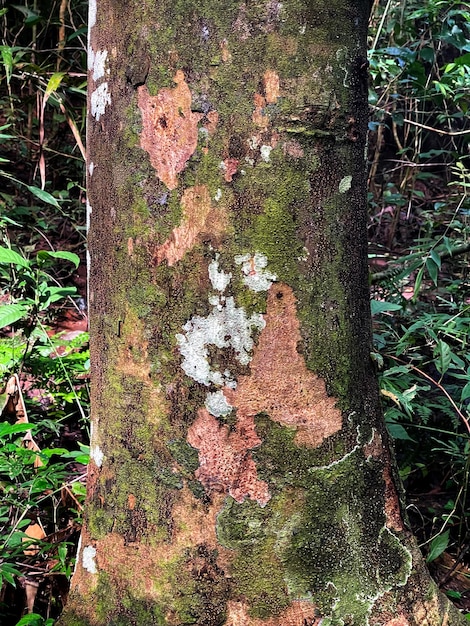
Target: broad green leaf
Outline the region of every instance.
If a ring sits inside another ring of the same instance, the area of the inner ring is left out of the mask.
[[[51,205],[56,208],[60,208],[60,206],[55,198],[49,193],[39,188],[34,186],[26,185],[26,186],[31,193],[39,199],[46,203]]]
[[[385,312],[402,310],[400,309],[404,308],[401,305],[394,303],[376,300],[371,300],[371,311],[372,315],[374,315]]]
[[[0,305],[0,329],[9,326],[13,324],[19,320],[25,318],[28,314],[28,308],[25,304],[16,303],[10,304]]]
[[[27,268],[30,266],[30,262],[21,255],[14,251],[9,248],[0,247],[0,263],[4,263],[18,265]]]
[[[434,560],[444,552],[448,546],[449,542],[449,536],[450,530],[448,530],[438,535],[431,541],[430,545],[430,549],[427,557],[425,562],[431,562]]]
[[[21,432],[25,432],[31,429],[34,425],[25,423],[11,424],[8,422],[0,422],[0,438],[3,438],[11,434],[16,434]]]
[[[450,347],[445,341],[439,340],[435,348],[433,353],[435,358],[435,364],[437,369],[441,375],[445,373],[448,369],[450,365],[452,358],[452,352]]]
[[[47,251],[43,250],[43,251],[38,252],[37,257],[39,259],[52,258],[68,260],[74,264],[77,269],[80,262],[80,258],[74,253],[66,251]]]

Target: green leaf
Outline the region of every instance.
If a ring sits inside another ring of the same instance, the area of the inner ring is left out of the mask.
[[[470,382],[468,382],[464,387],[462,390],[460,400],[460,402],[464,402],[466,400],[470,397]]]
[[[394,303],[376,300],[371,300],[371,314],[374,315],[385,312],[402,310],[402,305]]]
[[[424,266],[422,266],[419,271],[416,277],[414,289],[413,299],[415,302],[418,296],[421,285],[424,272]]]
[[[47,251],[43,250],[37,253],[37,259],[44,260],[42,259],[50,258],[63,259],[72,262],[75,266],[77,268],[80,262],[80,258],[74,253],[66,251]]]
[[[14,251],[9,248],[0,247],[0,263],[4,263],[18,265],[27,268],[30,266],[30,262],[20,254]]]
[[[57,302],[69,296],[77,295],[77,291],[76,287],[54,287],[49,289],[50,296],[49,294],[48,302],[51,303]]]
[[[12,304],[0,305],[0,329],[9,326],[13,324],[19,320],[27,317],[28,313],[28,307],[23,304],[16,303]]]
[[[431,562],[437,558],[441,554],[445,551],[448,546],[449,542],[449,536],[450,530],[448,530],[438,535],[432,540],[430,544],[430,549],[426,561],[427,563]]]
[[[46,623],[44,619],[40,614],[31,613],[21,618],[19,622],[17,622],[16,626],[45,626]]]
[[[55,198],[49,193],[39,188],[34,186],[26,185],[26,186],[31,193],[39,199],[46,203],[51,205],[56,208],[60,208],[60,206]]]
[[[441,268],[441,258],[439,254],[435,248],[433,248],[430,252],[430,256],[439,269]]]
[[[57,90],[61,83],[63,78],[67,74],[64,72],[55,72],[50,78],[47,85],[44,97],[46,101],[51,93]]]
[[[426,267],[431,278],[434,284],[437,286],[438,279],[439,267],[435,262],[433,258],[429,257],[426,260]]]
[[[9,84],[11,79],[13,66],[13,59],[12,48],[3,44],[0,48],[1,55],[3,64],[5,68],[5,72],[6,76],[7,84]]]
[[[450,347],[445,341],[439,340],[433,352],[436,368],[442,376],[448,369],[450,365],[452,358],[452,352]]]
[[[23,423],[15,424],[11,424],[7,422],[0,422],[0,438],[3,438],[8,435],[12,434],[16,434],[21,432],[25,432],[32,429],[33,425],[31,424]]]
[[[415,441],[408,434],[403,426],[399,424],[389,422],[385,425],[387,425],[387,429],[392,438],[395,440]]]

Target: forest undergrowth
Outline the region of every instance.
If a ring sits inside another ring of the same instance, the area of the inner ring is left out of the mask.
[[[89,437],[89,365],[86,298],[85,233],[85,150],[87,1],[79,0],[31,0],[13,4],[1,3],[0,92],[0,383],[0,623],[5,626],[51,626],[65,604],[79,536],[84,499]],[[407,514],[432,573],[441,588],[470,618],[470,521],[469,517],[470,429],[470,356],[468,346],[470,319],[470,279],[468,265],[470,246],[470,12],[467,4],[448,0],[375,0],[369,30],[370,102],[369,145],[370,273],[375,359],[388,429],[395,442],[397,459],[406,491]]]

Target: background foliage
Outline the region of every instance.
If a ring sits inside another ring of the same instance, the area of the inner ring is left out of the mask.
[[[84,254],[84,132],[86,97],[86,2],[78,0],[24,0],[14,4],[1,4],[0,89],[0,373],[5,387],[0,409],[0,619],[5,626],[52,624],[65,601],[80,527],[87,456],[88,372]],[[370,254],[375,359],[390,433],[395,440],[400,470],[407,492],[407,511],[436,579],[463,610],[470,613],[468,559],[470,543],[468,511],[470,363],[467,341],[470,317],[470,300],[468,271],[470,191],[469,143],[470,139],[470,12],[466,4],[451,0],[375,0],[370,24],[370,138],[369,142]]]

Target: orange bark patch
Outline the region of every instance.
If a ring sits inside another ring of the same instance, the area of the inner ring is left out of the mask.
[[[217,207],[212,207],[211,200],[207,186],[199,185],[185,190],[181,202],[183,209],[183,218],[181,224],[173,230],[170,236],[157,250],[153,259],[154,263],[158,264],[166,259],[170,267],[183,258],[184,254],[195,244],[199,235],[204,232],[219,236],[225,230],[225,215],[222,209]]]
[[[207,112],[206,117],[207,121],[204,125],[211,136],[215,131],[217,127],[219,119],[219,115],[217,111],[214,110]]]
[[[177,174],[183,170],[188,160],[196,149],[198,136],[198,123],[203,114],[191,112],[191,92],[186,82],[182,70],[177,70],[174,79],[176,85],[175,89],[164,88],[155,96],[150,96],[148,89],[145,85],[138,87],[138,103],[142,116],[142,129],[140,145],[149,154],[151,163],[155,169],[159,178],[170,190],[178,186]]]
[[[247,605],[240,601],[229,601],[227,604],[227,618],[224,626],[318,626],[321,622],[318,612],[310,602],[297,600],[295,601],[278,616],[263,620],[250,617]]]
[[[264,74],[263,79],[263,83],[265,95],[266,102],[271,104],[276,103],[280,95],[280,83],[278,74],[272,70],[267,70]]]
[[[255,431],[254,419],[238,421],[235,430],[230,430],[229,426],[221,425],[204,407],[198,411],[197,418],[188,431],[187,441],[199,451],[199,459],[200,465],[196,473],[196,477],[204,486],[209,491],[228,493],[238,502],[242,502],[248,497],[263,505],[269,501],[270,497],[267,484],[263,481],[258,479],[256,466],[251,456],[251,450],[262,443]]]
[[[267,413],[274,421],[287,426],[297,427],[296,443],[314,447],[320,445],[323,440],[341,429],[342,425],[342,415],[335,403],[335,399],[327,395],[324,381],[308,370],[304,360],[297,350],[297,346],[301,339],[296,309],[296,301],[292,289],[286,285],[278,283],[269,288],[267,304],[266,325],[261,334],[250,365],[252,375],[240,377],[236,390],[225,389],[224,394],[231,405],[236,406],[238,422],[246,429],[253,421],[255,415],[261,412]]]
[[[270,120],[268,116],[264,113],[264,109],[266,105],[266,101],[264,97],[258,93],[254,93],[254,110],[252,116],[252,120],[255,125],[261,128],[268,128]]]
[[[386,623],[385,626],[409,626],[409,622],[408,621],[405,617],[401,616],[400,617],[394,618]]]
[[[209,550],[218,550],[218,565],[224,570],[231,559],[231,552],[218,544],[215,531],[216,525],[216,516],[222,507],[222,499],[216,495],[212,504],[206,508],[186,488],[182,489],[178,502],[172,510],[172,533],[171,542],[165,541],[156,542],[155,538],[158,534],[158,530],[154,531],[152,542],[138,542],[126,544],[123,537],[113,532],[96,542],[98,570],[106,572],[117,590],[128,589],[134,590],[136,596],[158,601],[166,593],[165,585],[167,570],[176,559],[183,557],[198,546],[203,545]],[[129,570],[134,574],[129,578]],[[152,537],[152,529],[148,533]]]

